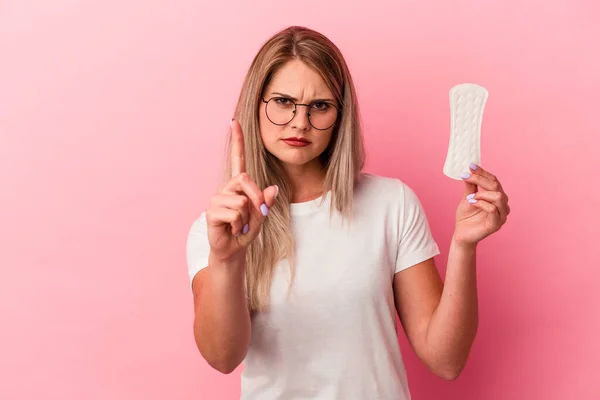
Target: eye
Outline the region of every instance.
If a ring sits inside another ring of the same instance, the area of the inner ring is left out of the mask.
[[[283,105],[285,106],[290,105],[292,104],[290,99],[285,98],[281,97],[277,97],[279,98],[274,98],[274,102],[279,105]]]
[[[330,106],[331,105],[325,102],[317,102],[313,104],[313,107],[319,111],[325,111],[329,109]]]

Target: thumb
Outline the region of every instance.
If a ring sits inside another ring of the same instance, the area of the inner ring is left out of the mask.
[[[263,194],[265,201],[266,204],[269,209],[275,204],[275,201],[279,192],[279,189],[277,185],[272,185],[263,190]]]
[[[266,188],[263,191],[264,204],[262,204],[259,210],[253,209],[250,215],[250,230],[254,226],[259,227],[264,219],[268,216],[270,210],[275,203],[275,199],[278,193],[278,187],[275,185]]]
[[[261,228],[262,224],[264,220],[267,216],[271,207],[275,204],[275,200],[279,191],[278,186],[274,185],[270,186],[263,190],[264,203],[261,207],[260,212],[251,212],[250,215],[250,222],[249,220],[250,232],[249,239],[244,239],[247,241],[244,243],[248,243],[256,237]],[[265,204],[267,208],[264,209]]]

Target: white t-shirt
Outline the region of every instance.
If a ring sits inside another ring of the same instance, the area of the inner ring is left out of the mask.
[[[296,242],[296,274],[291,294],[287,297],[288,282],[290,277],[288,261],[282,261],[277,265],[272,286],[269,312],[255,314],[252,320],[251,341],[242,374],[242,400],[268,400],[275,399],[298,400],[409,400],[410,394],[396,331],[396,313],[392,286],[394,274],[439,254],[439,249],[433,238],[422,206],[412,189],[398,179],[364,174],[355,192],[353,219],[351,225],[335,212],[330,222],[330,195],[326,193],[324,204],[320,204],[320,198],[309,202],[291,204],[292,224]],[[207,265],[209,249],[204,212],[191,226],[187,246],[187,259],[190,282],[198,271]]]

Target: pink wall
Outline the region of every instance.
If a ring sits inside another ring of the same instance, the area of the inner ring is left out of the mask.
[[[483,165],[500,177],[511,198],[512,216],[501,232],[482,243],[479,255],[481,326],[470,362],[459,380],[447,383],[426,372],[401,336],[414,399],[593,399],[600,393],[599,295],[600,257],[598,242],[600,191],[598,184],[600,133],[598,126],[600,78],[600,8],[591,1],[469,1],[370,1],[356,7],[342,1],[275,2],[159,1],[37,1],[5,0],[0,3],[0,261],[0,399],[235,399],[239,394],[239,373],[224,377],[210,369],[197,353],[192,336],[192,300],[186,273],[185,244],[188,227],[206,205],[219,174],[224,134],[245,71],[263,39],[289,24],[307,25],[325,33],[344,51],[358,85],[370,158],[367,171],[399,177],[416,189],[426,208],[443,253],[437,262],[443,272],[455,207],[462,192],[462,183],[449,180],[442,173],[449,132],[448,89],[456,83],[471,81],[487,86],[491,95],[483,118]]]

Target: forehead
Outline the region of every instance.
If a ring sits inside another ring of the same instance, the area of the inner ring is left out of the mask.
[[[298,99],[320,97],[333,97],[332,94],[324,80],[317,72],[299,60],[292,60],[284,65],[276,71],[266,88],[266,93],[277,92],[287,94]]]

